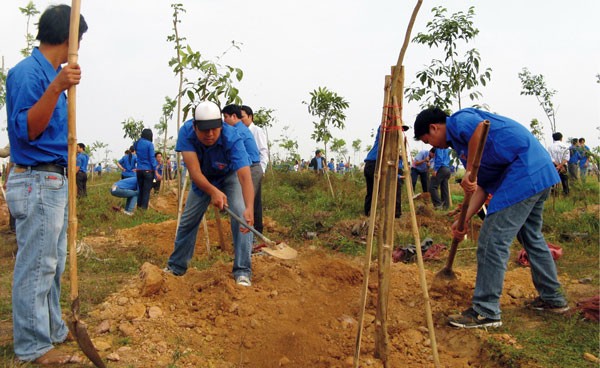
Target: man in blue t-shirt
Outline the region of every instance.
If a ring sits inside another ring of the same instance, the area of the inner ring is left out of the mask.
[[[528,305],[531,309],[563,313],[569,309],[566,299],[562,293],[554,261],[541,231],[543,208],[551,187],[561,181],[548,153],[536,138],[521,124],[508,118],[473,108],[462,109],[450,116],[438,108],[431,108],[421,112],[417,117],[414,126],[416,139],[438,148],[453,147],[466,169],[461,185],[466,193],[473,193],[465,216],[467,221],[479,211],[489,194],[493,195],[478,238],[477,263],[477,274],[472,306],[460,314],[449,316],[449,322],[452,326],[464,328],[497,327],[502,325],[501,319],[500,300],[512,240],[517,237],[528,253],[534,285],[540,295]],[[469,182],[469,174],[473,166],[474,150],[481,138],[484,119],[491,122],[477,177],[474,182]],[[456,221],[452,224],[453,238],[463,239],[468,225],[460,232]]]
[[[60,344],[67,339],[68,329],[62,318],[60,301],[61,277],[65,268],[67,249],[66,233],[68,206],[68,186],[66,174],[68,150],[67,98],[65,92],[72,86],[79,84],[81,77],[81,67],[75,63],[60,66],[68,61],[69,28],[71,8],[66,5],[49,6],[40,17],[36,39],[40,41],[39,47],[34,48],[31,55],[9,70],[6,82],[7,129],[9,134],[11,160],[14,164],[7,183],[7,203],[16,220],[16,237],[18,249],[14,267],[12,289],[12,311],[14,351],[18,360],[42,364],[63,364],[69,362],[71,355],[53,348],[55,344]],[[87,24],[81,15],[79,27],[79,40],[87,30]]]
[[[76,168],[76,176],[77,196],[78,198],[87,196],[87,172],[89,157],[85,152],[85,145],[82,143],[77,143]]]
[[[206,211],[209,203],[222,210],[226,205],[235,213],[246,221],[247,225],[253,225],[253,215],[254,191],[250,169],[250,162],[242,139],[234,127],[222,122],[220,108],[212,102],[204,101],[196,107],[193,120],[186,121],[179,132],[175,151],[181,152],[192,182],[192,189],[189,193],[176,235],[173,253],[169,258],[166,272],[179,276],[184,274],[193,255],[199,224]],[[243,286],[251,286],[251,257],[253,234],[232,218],[231,224],[234,246],[233,276],[237,284]]]
[[[423,194],[424,193],[428,192],[429,184],[429,177],[430,159],[435,155],[429,151],[431,150],[421,150],[416,154],[411,166],[411,178],[413,190],[416,191],[417,180],[420,179]]]

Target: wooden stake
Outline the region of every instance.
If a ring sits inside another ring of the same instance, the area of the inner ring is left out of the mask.
[[[412,180],[406,180],[407,186],[407,194],[411,216],[411,225],[416,245],[417,261],[419,269],[419,279],[424,299],[427,325],[431,344],[435,367],[439,368],[440,364],[432,315],[430,300],[428,293],[428,288],[425,274],[421,243],[416,216],[416,211],[413,196]],[[397,119],[401,119],[402,112],[399,105],[397,96],[393,96],[394,106],[396,110],[395,115]],[[403,159],[403,164],[405,172],[409,170],[406,150],[403,143],[401,152]],[[400,73],[403,84],[404,81],[404,70]],[[402,140],[405,141],[406,139],[404,132],[402,132]],[[401,122],[397,123],[401,126]]]
[[[363,284],[361,292],[361,300],[360,302],[361,308],[358,320],[358,330],[355,345],[354,364],[354,368],[358,368],[363,327],[364,323],[364,314],[365,312],[371,261],[373,246],[373,240],[379,193],[379,186],[383,148],[385,145],[385,134],[380,134],[378,153],[375,171],[371,206],[370,211],[369,223],[365,256],[365,261],[363,271]],[[387,107],[389,104],[389,96],[391,76],[386,76],[385,79],[383,107],[381,122],[379,129],[384,126],[387,118]]]

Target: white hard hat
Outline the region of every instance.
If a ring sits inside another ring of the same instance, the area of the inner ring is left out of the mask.
[[[220,108],[213,102],[209,101],[204,101],[196,106],[194,114],[194,124],[198,130],[208,130],[222,127],[222,123],[221,112]]]

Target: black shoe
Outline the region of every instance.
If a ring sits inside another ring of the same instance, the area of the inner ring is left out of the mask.
[[[455,327],[464,328],[478,328],[495,327],[499,327],[503,324],[500,319],[492,319],[479,315],[473,308],[469,308],[461,313],[460,315],[451,315],[448,320],[449,324]]]
[[[527,304],[527,308],[540,311],[549,311],[553,313],[560,314],[567,312],[571,308],[569,308],[568,304],[560,305],[554,304],[550,302],[544,301],[541,297],[537,297],[532,301]]]

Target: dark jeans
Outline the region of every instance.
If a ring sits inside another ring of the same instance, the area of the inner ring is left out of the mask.
[[[80,171],[76,173],[76,177],[77,195],[79,197],[83,197],[87,196],[87,174],[83,172]]]
[[[154,172],[150,170],[143,170],[141,171],[137,171],[137,175],[138,187],[139,193],[137,207],[143,209],[147,209],[148,207],[150,197],[150,193],[152,189],[154,176]]]
[[[366,180],[366,186],[367,192],[365,197],[364,210],[365,215],[369,217],[371,207],[373,190],[374,184],[374,177],[376,166],[376,161],[365,161],[364,171],[364,175]],[[401,216],[401,181],[402,180],[398,179],[396,194],[395,213],[395,217],[398,218]]]
[[[436,208],[440,207],[444,209],[448,209],[450,201],[449,200],[450,195],[449,192],[449,179],[451,175],[450,168],[443,166],[438,169],[438,170],[435,176],[431,176],[431,181],[429,191],[431,195],[431,199],[433,204]],[[441,201],[440,198],[440,190],[441,192]]]
[[[559,177],[560,177],[563,190],[564,195],[568,195],[570,191],[569,188],[569,176],[567,172],[559,172]]]
[[[161,181],[159,180],[155,181],[153,181],[152,187],[154,191],[154,193],[159,193],[160,188],[161,184]]]
[[[413,187],[413,191],[417,191],[416,190],[417,179],[420,179],[421,184],[423,193],[428,192],[429,184],[429,172],[427,171],[420,171],[414,168],[411,168],[411,178]]]

